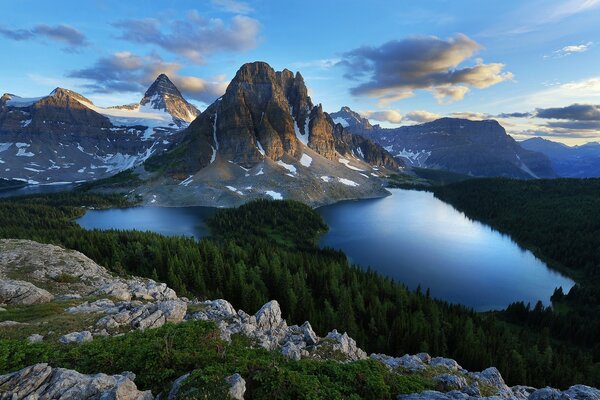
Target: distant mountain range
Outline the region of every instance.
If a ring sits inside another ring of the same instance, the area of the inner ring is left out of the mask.
[[[524,179],[537,178],[552,178],[556,176],[549,159],[539,152],[523,148],[511,137],[497,121],[491,120],[479,121],[451,118],[443,118],[423,124],[387,129],[371,125],[369,121],[347,107],[343,107],[339,112],[332,113],[331,117],[347,130],[368,138],[382,146],[398,160],[403,161],[412,166],[441,169],[474,176],[504,176]]]
[[[596,142],[592,142],[577,146],[572,147],[545,139],[537,137],[519,143],[523,148],[545,154],[550,160],[555,170],[559,176],[564,177],[584,178],[593,177],[600,177],[600,143]]]
[[[185,100],[173,84],[165,75],[160,75],[138,104],[105,108],[98,107],[85,97],[68,89],[58,88],[46,96],[35,98],[24,98],[11,94],[4,94],[0,99],[0,177],[19,180],[34,184],[81,182],[106,177],[140,164],[150,156],[163,151],[180,137],[180,130],[194,120],[200,112]]]

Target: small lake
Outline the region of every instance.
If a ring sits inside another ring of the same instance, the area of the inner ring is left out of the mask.
[[[466,305],[481,311],[502,308],[515,301],[535,302],[541,300],[547,305],[555,287],[562,286],[566,291],[574,284],[571,280],[551,270],[530,252],[522,249],[514,241],[485,225],[468,219],[460,212],[426,192],[393,189],[391,196],[380,199],[343,202],[317,209],[331,229],[321,239],[319,244],[343,250],[353,262],[373,269],[414,289],[420,284],[423,289],[430,288],[432,296],[452,302]],[[165,208],[149,207],[137,207],[126,209],[91,210],[77,221],[85,229],[130,229],[147,230],[169,235],[184,235],[199,238],[210,234],[203,220],[213,214],[217,209],[203,207]]]

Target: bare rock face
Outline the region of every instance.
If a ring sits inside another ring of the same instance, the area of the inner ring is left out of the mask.
[[[321,104],[312,109],[310,121],[310,130],[311,134],[309,140],[309,146],[320,154],[329,159],[334,159],[336,155],[335,152],[336,152],[333,134],[333,126],[330,118],[323,112]]]
[[[164,110],[173,116],[174,122],[181,126],[185,123],[192,122],[200,113],[196,107],[186,101],[178,89],[165,74],[160,74],[154,82],[145,93],[140,103],[141,106],[147,106],[156,110]]]
[[[124,373],[120,375],[107,375],[103,374],[89,375],[80,374],[76,371],[60,368],[53,368],[46,364],[36,364],[10,374],[0,376],[0,400],[23,400],[28,399],[51,400],[83,399],[96,400],[150,400],[154,398],[150,391],[139,391],[134,383],[135,375],[131,373]]]
[[[23,304],[27,305],[45,303],[50,301],[54,298],[48,291],[39,288],[29,282],[14,280],[0,280],[0,303],[11,304]]]
[[[228,393],[230,398],[236,400],[244,400],[244,394],[246,390],[246,381],[242,378],[240,374],[237,373],[229,376],[225,379],[227,383],[230,387]]]

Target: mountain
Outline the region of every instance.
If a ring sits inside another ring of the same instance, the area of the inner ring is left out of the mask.
[[[186,125],[195,119],[200,113],[197,108],[185,100],[177,88],[165,74],[161,74],[148,89],[140,102],[140,107],[149,107],[155,110],[164,110],[173,117],[173,121],[179,126]]]
[[[375,129],[380,129],[379,125],[372,126],[368,119],[363,117],[359,114],[348,107],[344,106],[337,112],[331,114],[333,121],[340,124],[344,127],[355,133],[360,134],[364,134],[369,132]]]
[[[263,61],[243,65],[228,86],[225,94],[206,109],[184,132],[185,136],[181,143],[162,155],[151,158],[145,163],[145,170],[158,174],[160,179],[154,178],[137,191],[149,201],[161,204],[238,204],[254,197],[294,198],[312,204],[324,204],[338,199],[379,196],[385,194],[380,177],[385,169],[396,171],[402,166],[387,151],[367,139],[350,133],[337,123],[318,105],[313,104],[301,74],[285,70],[277,72]]]
[[[141,163],[151,155],[162,152],[181,136],[180,131],[192,121],[199,112],[183,98],[178,90],[165,75],[160,75],[150,87],[139,104],[118,107],[104,108],[94,105],[92,101],[73,91],[59,87],[46,96],[35,98],[24,98],[11,94],[4,94],[0,99],[0,178],[19,180],[34,184],[68,183],[86,181],[106,177]]]
[[[541,153],[523,148],[510,136],[496,120],[475,121],[453,118],[443,118],[423,124],[387,129],[376,126],[370,126],[366,120],[347,108],[343,108],[340,112],[333,114],[347,123],[347,129],[368,138],[384,147],[398,160],[402,160],[413,166],[442,169],[474,176],[504,176],[524,179],[535,178],[552,178],[556,175],[548,158]]]
[[[564,144],[537,137],[520,142],[520,144],[523,148],[545,154],[550,160],[554,169],[559,176],[564,177],[582,178],[595,177],[600,177],[600,143],[596,142],[592,142],[577,146],[570,147]]]

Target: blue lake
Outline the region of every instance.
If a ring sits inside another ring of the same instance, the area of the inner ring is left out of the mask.
[[[331,229],[321,239],[319,244],[343,250],[354,263],[371,268],[400,282],[413,289],[420,285],[424,291],[428,287],[434,297],[484,310],[503,308],[512,302],[520,300],[533,303],[541,299],[546,305],[555,287],[562,286],[566,291],[574,284],[571,280],[550,269],[530,252],[521,248],[510,238],[485,225],[469,219],[449,205],[435,198],[431,193],[394,189],[391,196],[380,199],[343,202],[317,209]],[[213,214],[217,209],[201,207],[167,208],[149,207],[137,207],[126,209],[90,210],[77,222],[86,229],[133,229],[153,231],[167,235],[183,235],[199,238],[210,234],[203,220]]]

